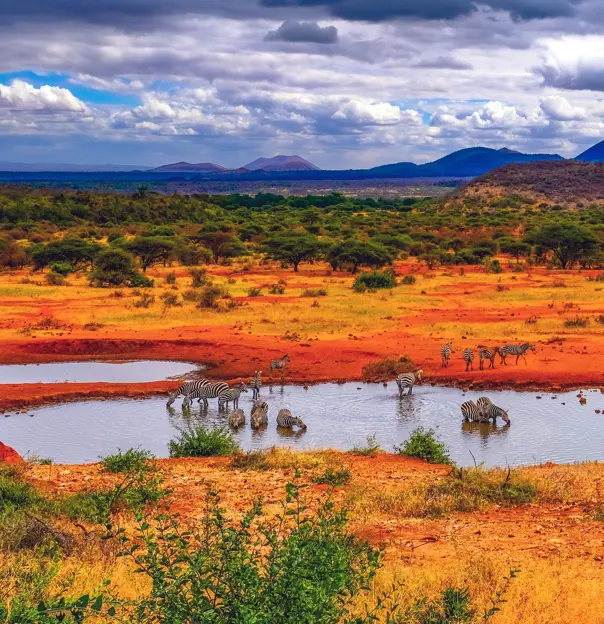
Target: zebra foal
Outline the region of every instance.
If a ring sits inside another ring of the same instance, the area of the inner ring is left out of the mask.
[[[290,360],[290,357],[286,354],[279,360],[271,360],[270,367],[271,375],[273,370],[278,370],[282,371],[282,375],[285,368],[287,364]]]
[[[277,419],[277,426],[280,428],[284,428],[291,429],[295,426],[297,426],[304,430],[308,428],[306,425],[300,418],[293,416],[290,410],[286,409],[281,409],[278,414]]]
[[[423,372],[422,370],[418,370],[418,371],[410,373],[405,373],[401,374],[396,378],[396,382],[399,390],[400,397],[404,396],[404,391],[407,387],[409,390],[407,395],[411,395],[413,388],[415,384],[421,381]]]
[[[170,407],[174,402],[178,396],[182,395],[186,397],[190,394],[210,384],[210,381],[204,378],[196,381],[186,382],[182,385],[175,391],[169,394],[169,398],[167,403],[167,407]]]
[[[490,363],[489,368],[495,368],[495,356],[500,353],[500,347],[496,346],[491,348],[482,347],[479,353],[480,363],[480,370],[484,370],[484,362],[489,359]]]

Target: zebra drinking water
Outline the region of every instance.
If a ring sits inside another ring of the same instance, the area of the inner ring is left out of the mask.
[[[511,423],[509,416],[508,411],[494,405],[490,399],[486,397],[481,397],[476,402],[478,407],[482,412],[487,422],[492,419],[495,424],[498,417],[501,418],[507,424]]]
[[[408,388],[409,390],[408,395],[411,395],[414,385],[421,380],[423,372],[422,370],[418,370],[418,371],[410,373],[404,373],[399,375],[396,380],[397,385],[399,389],[399,393],[401,397],[404,395],[404,389]]]
[[[205,386],[210,384],[210,381],[204,378],[200,380],[187,382],[182,385],[175,391],[169,395],[169,399],[167,403],[167,407],[170,407],[174,402],[178,396],[182,395],[186,397],[190,394]]]
[[[219,409],[229,406],[227,405],[232,402],[234,408],[238,408],[238,404],[241,393],[243,392],[248,393],[247,386],[242,383],[234,387],[230,388],[226,391],[222,392],[218,395]]]
[[[267,402],[261,401],[255,401],[251,414],[251,425],[252,429],[260,429],[268,424],[268,413],[269,407]]]
[[[230,414],[228,423],[231,428],[236,429],[240,427],[245,425],[246,421],[245,412],[241,409],[236,409]]]
[[[205,385],[188,394],[183,402],[183,408],[185,409],[189,408],[194,398],[198,398],[200,402],[203,401],[205,410],[208,408],[208,399],[219,398],[221,394],[230,391],[229,385],[224,382],[216,382]]]
[[[508,355],[516,356],[516,364],[517,366],[520,357],[522,357],[527,365],[525,354],[528,350],[536,351],[535,347],[531,343],[527,343],[520,346],[516,345],[505,345],[500,351],[501,360],[504,365],[507,365],[506,359]]]
[[[271,375],[273,370],[278,370],[282,371],[282,375],[283,377],[283,372],[287,364],[290,360],[289,356],[286,354],[279,360],[271,360],[270,367]]]
[[[480,370],[484,370],[484,364],[485,360],[489,360],[490,364],[489,368],[494,368],[495,357],[500,351],[500,347],[496,346],[491,348],[482,347],[479,354],[480,360]]]
[[[441,359],[442,357],[441,367],[448,367],[450,358],[452,351],[452,340],[445,345],[445,346],[441,347]]]
[[[466,363],[466,372],[467,372],[471,369],[473,369],[473,363],[475,356],[474,357],[474,352],[472,349],[468,348],[464,350],[463,355],[464,362]]]
[[[307,427],[303,421],[299,418],[292,415],[291,411],[287,409],[281,409],[278,414],[277,419],[277,425],[279,428],[283,428],[292,429],[294,425],[303,429],[307,429]]]
[[[262,386],[262,381],[261,379],[262,371],[255,371],[255,375],[250,384],[253,392],[253,400],[258,399],[260,394],[260,389]]]
[[[473,422],[484,423],[489,421],[483,409],[476,404],[472,401],[466,401],[461,406],[461,411],[465,421],[468,422]]]

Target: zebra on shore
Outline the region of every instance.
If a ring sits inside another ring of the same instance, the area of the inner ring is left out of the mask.
[[[506,345],[500,350],[501,362],[505,365],[507,365],[506,359],[508,355],[516,356],[516,364],[517,366],[520,357],[523,357],[526,365],[527,363],[525,353],[529,350],[536,351],[535,347],[531,343],[526,343],[520,346],[516,345]]]
[[[189,408],[194,398],[199,399],[199,402],[203,401],[205,410],[208,408],[208,399],[219,398],[221,394],[230,391],[229,385],[224,382],[216,382],[205,385],[188,394],[183,402],[183,408]]]
[[[411,395],[413,388],[416,383],[421,381],[423,372],[422,370],[418,370],[418,371],[410,373],[404,373],[397,376],[396,382],[399,389],[400,397],[404,396],[404,391],[407,387],[409,390],[407,395]]]
[[[279,360],[271,360],[270,367],[271,375],[273,370],[278,370],[282,371],[283,376],[283,371],[290,360],[290,357],[286,354]]]
[[[440,349],[442,361],[441,363],[441,367],[448,367],[450,358],[452,351],[452,340],[445,345]]]
[[[253,400],[258,399],[260,394],[260,389],[262,386],[262,381],[261,379],[262,371],[255,371],[255,374],[250,384],[253,392]]]
[[[230,414],[229,418],[228,423],[231,428],[236,429],[240,427],[245,425],[246,421],[246,417],[244,411],[241,409],[236,409]]]
[[[489,368],[495,368],[495,356],[500,353],[500,347],[496,346],[491,348],[482,347],[479,354],[480,360],[480,370],[484,370],[484,364],[485,360],[489,360],[490,364]]]
[[[278,414],[277,419],[277,425],[279,428],[283,428],[292,429],[295,425],[303,429],[307,429],[307,427],[303,421],[299,418],[292,415],[291,411],[287,409],[281,409]]]
[[[169,395],[169,399],[167,403],[167,407],[170,407],[174,402],[178,396],[182,395],[186,398],[190,394],[205,386],[209,385],[210,381],[204,378],[200,380],[194,381],[186,382],[182,385],[175,391]]]
[[[243,392],[247,393],[248,391],[247,386],[243,383],[241,383],[236,386],[227,390],[228,391],[221,392],[218,396],[219,405],[219,409],[226,407],[232,402],[234,408],[238,408],[239,400],[241,393]]]
[[[264,401],[255,401],[252,409],[251,416],[251,425],[252,429],[260,429],[268,424],[268,412],[269,408],[268,404]]]
[[[463,357],[464,361],[466,364],[466,372],[467,372],[472,369],[473,369],[473,362],[475,358],[474,352],[471,348],[466,348],[463,353]]]
[[[478,407],[482,412],[487,422],[492,419],[495,424],[498,417],[501,418],[506,424],[510,424],[510,420],[508,410],[505,410],[494,405],[488,397],[480,397],[476,403]]]
[[[461,406],[461,411],[464,418],[466,422],[473,422],[484,423],[489,421],[484,410],[472,401],[466,401]]]

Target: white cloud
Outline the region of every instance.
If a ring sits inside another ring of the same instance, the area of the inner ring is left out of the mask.
[[[585,108],[573,106],[565,97],[557,95],[551,95],[542,99],[540,105],[543,112],[549,119],[557,121],[579,121],[585,119],[587,115]]]
[[[37,88],[22,80],[15,80],[9,85],[0,85],[0,107],[24,111],[38,111],[50,113],[68,112],[79,113],[86,113],[88,110],[86,105],[72,94],[68,89],[47,85]]]

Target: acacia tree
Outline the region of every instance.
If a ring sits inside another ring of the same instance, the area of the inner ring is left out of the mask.
[[[299,264],[304,261],[309,261],[318,259],[322,257],[324,249],[324,244],[314,235],[307,233],[283,233],[271,237],[265,241],[261,248],[268,258],[288,264],[293,265],[295,273],[298,272]]]
[[[124,246],[127,251],[139,258],[143,271],[146,272],[147,268],[160,262],[165,264],[171,260],[175,251],[175,242],[168,237],[156,236],[140,236],[128,242]]]
[[[98,243],[91,243],[82,239],[65,239],[60,241],[55,241],[48,243],[35,245],[30,249],[30,253],[34,266],[34,270],[39,270],[53,263],[68,263],[75,270],[83,269],[92,265],[102,248]]]
[[[203,231],[191,239],[202,244],[213,253],[214,260],[218,265],[220,258],[230,258],[243,256],[247,253],[247,249],[240,239],[232,233],[227,231]]]
[[[524,241],[506,237],[499,240],[499,245],[502,252],[509,254],[515,258],[518,264],[521,257],[526,257],[530,255],[531,251],[531,245]]]
[[[527,238],[527,242],[534,242],[540,249],[551,253],[562,269],[570,268],[579,260],[595,256],[599,249],[599,241],[593,233],[584,227],[571,222],[554,224],[543,227],[531,236]]]
[[[140,274],[134,266],[134,259],[132,255],[123,249],[117,249],[109,247],[98,255],[95,264],[95,269],[89,276],[90,283],[97,286],[117,286],[125,284],[129,286],[149,286],[153,282]]]
[[[349,266],[352,273],[355,274],[360,266],[365,266],[371,268],[381,268],[387,264],[391,264],[393,260],[393,255],[385,246],[374,243],[367,243],[355,240],[349,240],[338,243],[330,248],[327,254],[327,259],[334,269],[344,266]]]

